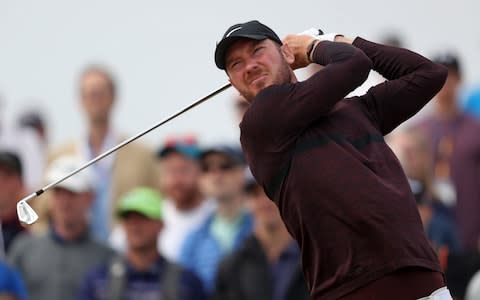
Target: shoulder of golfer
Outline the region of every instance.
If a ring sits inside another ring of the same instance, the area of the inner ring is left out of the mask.
[[[385,135],[419,111],[442,87],[447,77],[447,69],[440,65],[434,63],[421,55],[405,49],[383,45],[371,42],[361,38],[357,37],[352,44],[363,51],[371,60],[373,64],[373,70],[378,72],[388,80],[372,88],[361,99],[366,105],[377,127]]]
[[[243,136],[248,136],[250,140],[258,140],[258,145],[286,145],[314,122],[328,114],[334,106],[353,90],[365,81],[371,68],[371,61],[361,50],[347,43],[324,41],[317,44],[314,50],[314,58],[316,62],[326,65],[323,69],[304,81],[293,83],[289,82],[281,85],[273,85],[262,90],[257,96],[244,117],[241,127]],[[285,52],[295,55],[295,60],[306,61],[306,49],[313,38],[302,36],[287,36],[284,41],[284,46],[288,47]],[[276,141],[267,141],[264,136],[273,136]],[[279,149],[270,149],[274,152]]]

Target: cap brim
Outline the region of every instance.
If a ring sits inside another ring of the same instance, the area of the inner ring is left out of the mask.
[[[224,70],[226,69],[225,64],[225,57],[228,50],[232,44],[241,39],[246,39],[261,40],[268,39],[268,37],[261,35],[240,34],[233,36],[227,37],[223,39],[217,44],[215,54],[215,62],[218,68]]]

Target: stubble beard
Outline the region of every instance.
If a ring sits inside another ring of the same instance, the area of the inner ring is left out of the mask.
[[[281,65],[279,70],[274,77],[271,83],[267,83],[262,87],[258,89],[258,92],[251,91],[246,89],[242,91],[239,91],[242,96],[250,103],[251,103],[258,93],[271,85],[279,84],[283,84],[292,82],[292,75],[291,70],[289,65],[285,60],[281,60]]]

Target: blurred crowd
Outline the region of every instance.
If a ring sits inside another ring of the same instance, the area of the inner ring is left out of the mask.
[[[49,145],[47,138],[47,127],[43,116],[35,111],[23,112],[14,123],[0,127],[0,299],[79,299],[84,300],[117,299],[256,299],[295,300],[308,299],[308,290],[302,274],[299,248],[286,229],[276,207],[252,177],[238,144],[203,145],[194,135],[174,134],[155,149],[141,142],[134,142],[63,182],[30,203],[41,218],[33,226],[23,226],[18,220],[16,212],[17,201],[37,189],[62,177],[129,137],[116,129],[112,123],[112,112],[117,94],[116,80],[106,67],[90,64],[80,73],[78,87],[81,112],[85,117],[85,136],[71,140],[61,145]],[[480,299],[480,219],[476,215],[480,210],[480,103],[477,91],[461,102],[462,70],[460,59],[453,53],[444,53],[432,59],[448,67],[449,75],[445,85],[426,112],[394,131],[385,139],[398,158],[410,183],[426,233],[445,273],[448,286],[456,299]],[[239,95],[231,100],[238,117],[231,123],[239,123],[248,105]]]

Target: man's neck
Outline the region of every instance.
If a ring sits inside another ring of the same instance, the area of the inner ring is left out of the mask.
[[[292,238],[283,224],[277,224],[279,225],[272,228],[267,228],[264,226],[255,226],[254,230],[254,234],[260,243],[269,261],[273,262],[277,261],[279,257],[282,253],[290,244],[293,240]]]
[[[109,131],[109,127],[108,123],[99,123],[101,122],[97,123],[91,124],[89,131],[88,140],[90,146],[94,152],[95,154],[99,154],[102,150],[104,143]]]
[[[68,241],[73,241],[79,239],[86,234],[88,230],[88,226],[86,222],[83,223],[73,224],[72,223],[68,224],[60,222],[54,222],[53,227],[56,235],[57,235],[62,239]]]
[[[146,271],[158,260],[159,256],[158,250],[157,250],[156,246],[148,249],[134,250],[130,249],[127,254],[127,257],[129,262],[135,270],[140,271]]]
[[[455,100],[451,99],[448,101],[441,101],[441,105],[440,103],[436,106],[435,111],[436,116],[440,119],[443,120],[450,120],[455,118],[459,114],[459,110]]]

